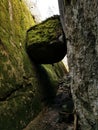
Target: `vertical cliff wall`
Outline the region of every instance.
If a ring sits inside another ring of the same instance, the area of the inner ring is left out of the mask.
[[[34,25],[34,22],[26,7],[23,2],[15,0],[10,1],[12,0],[7,1],[4,0],[0,1],[0,61],[1,59],[0,68],[0,80],[1,86],[0,84],[0,89],[2,89],[0,92],[0,99],[3,99],[8,92],[9,94],[9,90],[12,91],[14,85],[14,89],[18,88],[16,87],[22,84],[23,80],[23,76],[27,75],[31,68],[26,66],[28,59],[27,61],[27,56],[24,50],[25,44],[25,37],[26,31],[30,26]],[[29,62],[28,64],[30,64]],[[6,78],[6,82],[5,80]],[[7,87],[4,87],[5,86]]]
[[[98,30],[98,1],[96,0],[92,1],[84,0],[59,0],[59,4],[61,17],[62,25],[67,38],[71,40],[68,42],[67,47],[70,75],[72,79],[71,82],[71,89],[75,105],[76,112],[79,117],[78,121],[81,130],[97,130],[98,128],[98,78]]]
[[[29,103],[31,103],[30,99],[30,95],[32,95],[32,90],[30,93],[30,89],[33,89],[30,84],[39,84],[36,81],[32,83],[32,78],[35,78],[35,75],[32,70],[32,67],[25,51],[25,38],[26,30],[30,27],[35,24],[25,5],[22,1],[18,0],[1,0],[0,3],[0,129],[5,130],[11,130],[15,129],[19,130],[21,128],[26,125],[26,124],[30,119],[30,115],[28,118],[27,115],[29,115],[31,110],[28,110],[27,107],[30,107]]]
[[[0,3],[0,130],[20,130],[27,125],[29,121],[35,117],[37,113],[41,110],[42,106],[42,101],[45,98],[49,99],[54,93],[54,89],[52,87],[57,85],[58,76],[55,72],[55,70],[51,65],[47,65],[44,67],[40,66],[35,66],[29,59],[26,53],[25,46],[26,31],[32,26],[35,24],[26,6],[22,0],[1,0]],[[58,68],[61,67],[57,65],[54,67]],[[59,70],[58,72],[59,76],[61,76]],[[62,69],[61,72],[62,74]]]

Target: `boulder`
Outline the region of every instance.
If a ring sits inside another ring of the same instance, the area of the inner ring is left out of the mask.
[[[43,22],[30,28],[27,32],[26,49],[28,54],[32,61],[33,61],[38,64],[51,64],[61,61],[63,59],[67,52],[66,41],[66,39],[63,32],[61,25],[59,16],[54,16],[50,18],[49,18]]]

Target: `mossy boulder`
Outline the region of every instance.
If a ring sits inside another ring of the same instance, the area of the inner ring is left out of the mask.
[[[44,66],[46,67],[40,66],[35,66],[32,62],[32,65],[27,54],[25,50],[25,44],[26,32],[31,26],[35,25],[34,21],[31,16],[25,4],[22,0],[1,0],[0,3],[0,130],[22,130],[38,113],[43,107],[43,103],[42,101],[47,95],[46,93],[48,90],[43,88],[47,88],[47,83],[51,85],[50,89],[57,85],[58,79],[58,77],[63,75],[64,73],[62,69],[62,63],[56,64],[54,68],[50,65]],[[52,96],[53,98],[53,93],[55,93],[54,88],[47,97],[50,98],[52,92]],[[46,77],[42,77],[43,70],[45,74],[46,72]],[[46,82],[44,84],[44,78]],[[56,72],[54,71],[57,70]],[[49,85],[48,86],[49,89]]]
[[[40,64],[52,64],[58,62],[62,60],[66,54],[67,53],[66,40],[63,34],[63,31],[61,25],[59,16],[56,16],[49,18],[43,22],[37,25],[30,28],[27,32],[26,48],[29,56],[35,63]]]

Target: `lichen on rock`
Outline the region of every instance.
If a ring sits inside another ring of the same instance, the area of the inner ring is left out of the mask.
[[[65,0],[58,0],[60,9],[60,13],[62,22],[62,25],[67,38],[71,40],[67,47],[68,49],[68,53],[67,53],[69,64],[71,80],[71,90],[75,106],[76,111],[79,118],[78,117],[78,122],[81,130],[97,130],[98,128],[98,86],[98,58],[98,10],[98,1],[94,1],[82,0],[79,1],[75,0],[70,0],[74,2],[70,5],[69,3],[69,6],[63,4]]]

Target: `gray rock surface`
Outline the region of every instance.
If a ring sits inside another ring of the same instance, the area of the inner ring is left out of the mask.
[[[71,78],[71,90],[75,105],[76,112],[79,117],[78,123],[79,123],[81,130],[97,130],[98,128],[97,123],[98,125],[98,1],[96,0],[92,1],[84,0],[73,0],[67,1],[69,0],[59,0],[59,5],[62,25],[67,38],[71,40],[68,42],[67,47],[68,58],[70,74]]]

